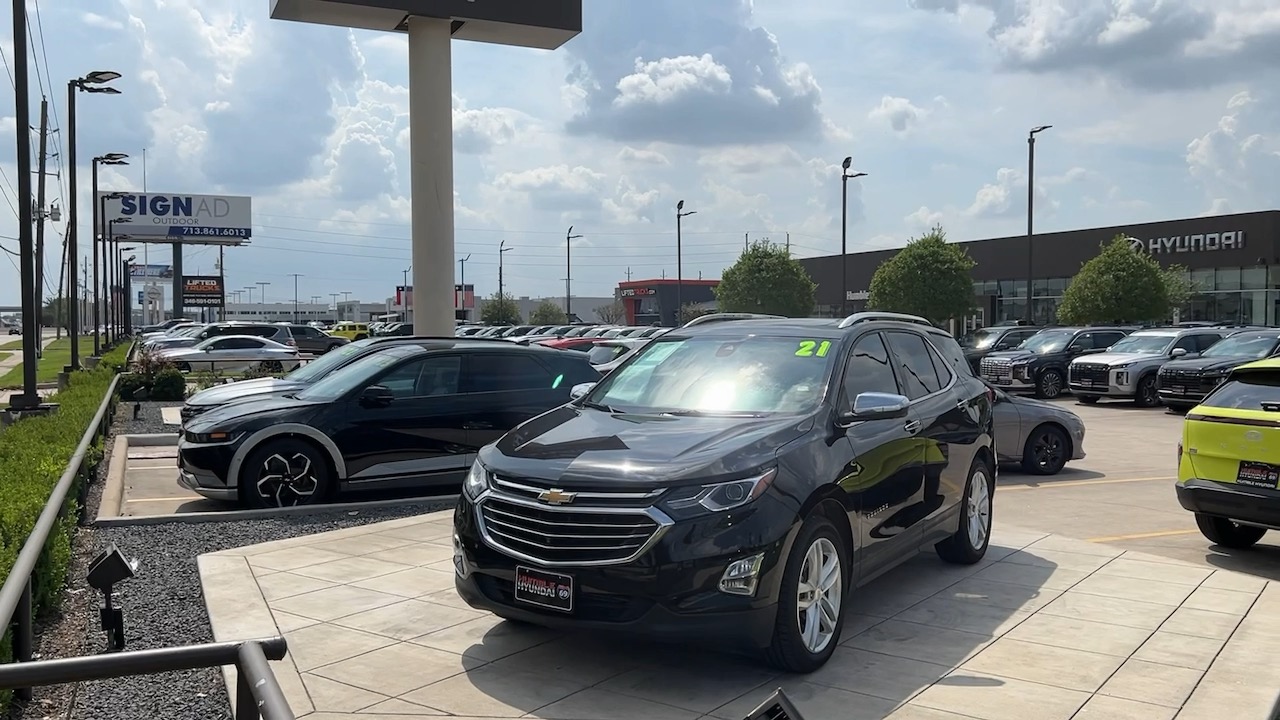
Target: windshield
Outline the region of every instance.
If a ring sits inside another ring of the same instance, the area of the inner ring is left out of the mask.
[[[629,348],[617,345],[596,345],[591,347],[587,355],[589,363],[593,365],[600,365],[610,362],[625,353]]]
[[[366,386],[384,370],[418,349],[418,345],[388,347],[385,351],[375,352],[363,357],[336,371],[330,373],[298,393],[296,397],[303,400],[330,401],[336,400],[350,392]]]
[[[1174,340],[1175,336],[1165,335],[1130,335],[1111,346],[1107,351],[1111,353],[1156,354],[1163,354]]]
[[[1280,375],[1273,370],[1257,370],[1257,371],[1238,373],[1228,382],[1220,386],[1202,402],[1203,406],[1228,409],[1260,410],[1274,412],[1280,407]]]
[[[1271,355],[1277,343],[1277,336],[1273,335],[1258,336],[1245,336],[1229,337],[1220,341],[1201,354],[1202,357],[1239,357],[1262,358]]]
[[[352,357],[362,352],[364,348],[373,343],[373,339],[365,339],[347,344],[329,352],[301,366],[296,370],[286,375],[285,379],[302,383],[310,383],[323,377],[332,370],[346,363]]]
[[[964,337],[962,342],[965,347],[975,349],[984,349],[992,345],[1000,337],[1000,331],[984,328],[979,329]]]
[[[584,405],[624,412],[728,415],[806,412],[822,401],[834,356],[832,340],[817,338],[751,336],[736,338],[715,337],[661,338],[640,349],[619,368],[608,375],[584,398]]]
[[[1060,352],[1065,349],[1067,345],[1075,335],[1074,331],[1042,331],[1024,341],[1017,349],[1040,354],[1046,354]]]

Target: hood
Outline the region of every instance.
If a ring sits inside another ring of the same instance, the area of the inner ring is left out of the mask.
[[[198,406],[219,405],[267,394],[281,394],[298,390],[305,387],[304,383],[275,378],[259,378],[229,383],[208,388],[197,392],[187,399],[186,404]]]
[[[1034,359],[1042,355],[1030,351],[1022,350],[1007,350],[988,353],[985,358],[1002,359],[1013,361]]]
[[[704,481],[750,472],[774,460],[778,448],[800,437],[813,426],[812,416],[787,416],[754,418],[732,417],[681,417],[634,413],[618,414],[566,405],[524,423],[480,451],[479,460],[493,472],[561,484],[565,487],[636,483],[650,487],[677,485],[693,479]]]
[[[1112,366],[1143,361],[1160,360],[1166,357],[1163,353],[1117,353],[1105,352],[1103,353],[1081,355],[1076,361],[1082,363],[1098,364]]]
[[[1189,370],[1202,372],[1213,370],[1228,370],[1237,366],[1259,359],[1251,356],[1230,356],[1226,357],[1203,357],[1187,358],[1171,361],[1164,364],[1162,369],[1175,370]]]
[[[1009,402],[1021,411],[1027,411],[1032,414],[1041,417],[1051,416],[1059,418],[1069,419],[1076,424],[1082,425],[1083,423],[1077,414],[1065,408],[1060,404],[1038,399],[1028,396],[1016,395],[1008,393]]]
[[[319,406],[319,402],[308,402],[279,395],[267,395],[265,396],[254,396],[217,407],[192,419],[184,429],[193,433],[206,433],[215,430],[227,430],[240,427],[246,419],[253,419],[263,426],[277,423],[283,414],[292,415],[288,421],[304,422],[309,410]]]

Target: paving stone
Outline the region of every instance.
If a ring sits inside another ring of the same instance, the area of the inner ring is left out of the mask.
[[[1092,697],[1089,693],[1015,679],[999,677],[962,669],[953,672],[941,681],[916,696],[910,704],[956,713],[966,717],[982,720],[1067,720]]]
[[[412,703],[423,704],[453,714],[469,714],[487,717],[520,717],[568,697],[590,685],[572,677],[544,675],[520,671],[501,670],[490,667],[482,667],[431,684],[408,693],[400,698]]]
[[[1043,614],[1151,630],[1157,629],[1172,613],[1174,608],[1166,605],[1087,594],[1068,591],[1040,610]]]
[[[888,620],[854,637],[846,646],[893,656],[950,666],[957,666],[988,645],[992,639],[991,635],[966,632],[892,620]]]
[[[962,665],[962,670],[1002,677],[1018,679],[1068,689],[1092,693],[1098,690],[1125,660],[1120,657],[1005,638],[1001,638]]]
[[[666,720],[696,720],[701,714],[660,703],[596,689],[588,689],[570,696],[527,716],[544,720],[599,720],[604,717],[613,720],[652,720],[657,717]]]
[[[1010,639],[1127,658],[1151,636],[1152,630],[1099,623],[1072,617],[1062,617],[1040,613],[1032,616],[1016,626],[1005,636]]]
[[[1171,720],[1175,717],[1176,709],[1119,698],[1100,695],[1094,695],[1071,720]]]
[[[409,643],[396,643],[336,663],[316,668],[313,673],[329,679],[338,681],[390,697],[398,697],[418,688],[458,674],[479,664],[457,655]]]
[[[841,647],[835,651],[826,665],[803,678],[807,682],[830,686],[857,693],[899,702],[907,700],[923,689],[936,682],[950,671],[950,666],[847,647]]]
[[[1126,661],[1102,687],[1098,692],[1103,695],[1117,697],[1149,704],[1179,709],[1189,696],[1203,675],[1200,670],[1157,664],[1134,658]]]
[[[1217,639],[1198,637],[1160,631],[1153,634],[1134,654],[1135,658],[1165,665],[1202,670],[1208,669],[1223,647],[1224,641]]]
[[[1182,607],[1176,610],[1160,627],[1160,631],[1222,640],[1226,640],[1235,630],[1241,620],[1240,616]]]

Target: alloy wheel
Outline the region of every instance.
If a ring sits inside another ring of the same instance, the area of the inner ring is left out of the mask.
[[[988,535],[991,515],[991,498],[988,481],[984,470],[978,469],[972,476],[970,482],[970,489],[966,512],[967,534],[972,548],[976,550],[983,547]]]
[[[287,507],[308,503],[317,491],[319,483],[313,472],[311,459],[303,453],[296,453],[287,458],[278,452],[269,456],[263,463],[261,474],[256,484],[257,493],[269,507]]]
[[[1043,469],[1055,468],[1061,460],[1064,450],[1061,437],[1057,433],[1046,431],[1040,433],[1033,444],[1033,455],[1037,466]]]
[[[1042,376],[1041,383],[1041,390],[1044,396],[1050,398],[1055,398],[1061,393],[1062,387],[1062,383],[1061,376],[1055,371],[1049,371]]]
[[[805,555],[799,578],[797,604],[800,636],[805,647],[810,653],[819,654],[830,644],[835,634],[842,609],[842,596],[843,588],[840,556],[833,542],[825,537],[818,537],[810,546]]]

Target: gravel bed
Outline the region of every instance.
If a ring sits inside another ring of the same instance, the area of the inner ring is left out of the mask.
[[[310,515],[226,522],[80,529],[75,538],[68,585],[60,612],[44,620],[37,642],[38,657],[71,657],[102,653],[107,641],[99,626],[100,596],[83,582],[89,559],[114,541],[128,557],[136,557],[142,562],[137,577],[119,586],[116,597],[125,614],[127,651],[202,643],[213,641],[195,558],[202,554],[269,541],[329,531],[450,508],[451,501],[415,501],[404,506],[314,513]],[[229,699],[218,668],[196,670],[35,689],[33,703],[10,713],[16,720],[154,720],[160,717],[187,720],[230,720]],[[133,420],[133,403],[119,404],[111,435],[173,432],[175,427],[163,423],[159,408],[182,403],[143,402],[139,419]],[[96,514],[111,448],[109,441],[97,481],[91,485],[88,503],[91,517]]]

